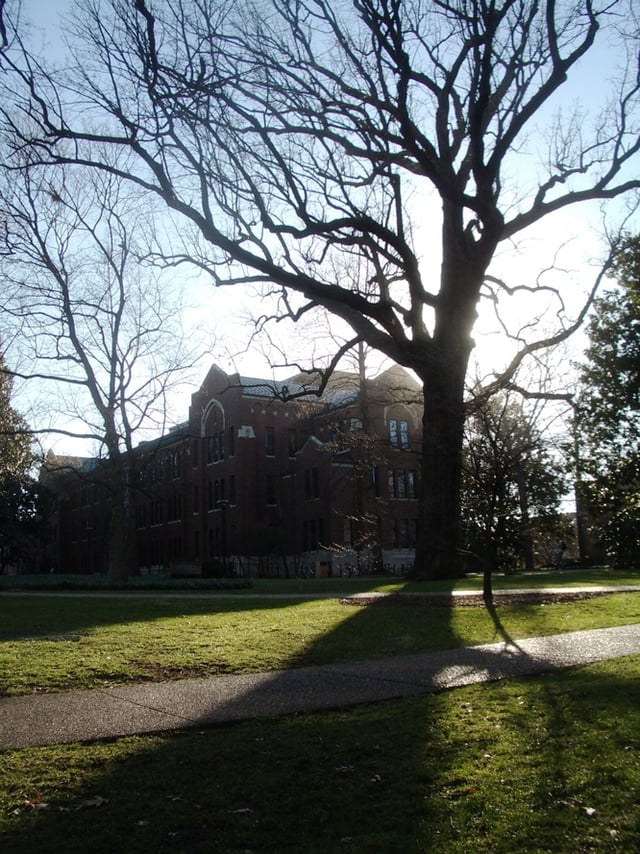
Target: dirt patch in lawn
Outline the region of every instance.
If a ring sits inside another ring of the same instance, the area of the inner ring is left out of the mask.
[[[346,605],[365,606],[396,607],[437,606],[450,608],[455,606],[472,607],[485,607],[482,591],[477,593],[468,593],[457,595],[438,593],[424,593],[360,594],[341,598],[340,603]],[[494,591],[493,602],[495,606],[508,606],[565,603],[585,600],[599,596],[612,594],[610,590],[597,591],[573,590],[568,589],[564,591]]]

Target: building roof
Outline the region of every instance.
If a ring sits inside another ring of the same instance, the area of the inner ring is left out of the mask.
[[[266,398],[274,398],[285,399],[291,394],[299,394],[305,392],[305,387],[299,384],[295,378],[286,379],[281,381],[272,379],[256,378],[237,375],[240,387],[245,395]]]

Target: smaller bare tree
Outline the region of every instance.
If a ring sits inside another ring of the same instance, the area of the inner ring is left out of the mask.
[[[100,472],[112,491],[108,564],[110,577],[123,581],[138,566],[133,548],[131,498],[134,479],[130,470],[134,440],[142,428],[164,428],[167,417],[167,396],[196,360],[181,329],[179,305],[153,269],[143,266],[142,200],[134,201],[118,178],[87,171],[39,168],[23,163],[18,168],[3,167],[0,197],[4,227],[2,238],[3,265],[1,274],[5,312],[20,334],[14,338],[14,362],[31,366],[16,372],[31,388],[50,389],[58,403],[57,418],[72,424],[54,430],[93,443],[102,462]]]

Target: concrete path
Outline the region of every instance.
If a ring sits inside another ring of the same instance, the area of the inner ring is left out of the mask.
[[[226,676],[159,683],[148,683],[87,691],[77,691],[0,699],[0,750],[164,731],[299,712],[326,710],[443,690],[473,683],[531,674],[640,653],[640,623],[627,626],[592,630],[371,661],[355,662],[251,675]]]

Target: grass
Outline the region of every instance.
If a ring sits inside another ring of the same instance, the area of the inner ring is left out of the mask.
[[[245,590],[244,594],[249,596],[253,593],[305,594],[309,592],[326,593],[330,592],[342,594],[375,591],[420,593],[434,591],[445,592],[453,590],[482,590],[483,580],[481,574],[471,574],[462,578],[427,582],[413,582],[398,578],[381,577],[310,579],[257,579],[253,581],[253,588]],[[493,579],[494,590],[514,590],[526,588],[591,586],[596,585],[619,586],[640,585],[640,570],[615,570],[608,567],[596,567],[583,569],[567,569],[561,572],[545,570],[530,573],[494,574]]]
[[[387,656],[591,628],[640,622],[640,593],[622,593],[569,604],[512,607],[499,605],[494,609],[411,606],[395,607],[358,607],[341,605],[336,599],[308,600],[255,599],[245,595],[232,599],[117,596],[5,596],[0,599],[2,610],[0,629],[0,695],[8,696],[38,692],[100,687],[128,682],[259,671]]]
[[[422,592],[437,591],[444,592],[463,589],[482,590],[482,575],[471,574],[460,579],[425,582],[409,582],[402,578],[386,576],[370,576],[343,578],[247,579],[177,579],[150,577],[133,578],[124,583],[111,583],[105,575],[43,575],[0,576],[0,590],[14,590],[35,591],[39,590],[94,591],[126,590],[129,594],[146,594],[151,590],[157,595],[185,592],[218,595],[276,595],[303,596],[330,593],[336,595],[374,591],[399,592]],[[507,590],[553,586],[609,585],[613,586],[640,585],[640,570],[614,570],[606,566],[583,569],[567,569],[562,572],[543,570],[532,573],[495,574],[493,580],[494,590]]]
[[[139,852],[302,852],[309,854],[344,852],[441,852],[445,854],[533,852],[640,851],[640,655],[538,677],[470,687],[444,693],[337,712],[249,722],[229,727],[115,740],[111,742],[10,751],[0,754],[0,846],[14,854],[128,850],[128,854]]]
[[[433,852],[437,854],[640,851],[640,655],[531,678],[505,681],[330,713],[288,716],[227,726],[82,744],[7,751],[0,754],[0,849],[15,854],[138,852],[295,852],[321,854],[340,852]],[[233,599],[156,594],[143,596],[15,595],[0,597],[0,693],[15,694],[207,673],[240,672],[387,655],[640,621],[640,593],[623,593],[566,604],[487,608],[445,607],[346,607],[334,599],[260,599],[248,591]],[[334,593],[368,589],[362,579],[343,579]],[[292,591],[258,582],[252,593]],[[316,591],[336,580],[310,582]],[[577,582],[595,584],[596,573]],[[597,583],[612,583],[605,574]]]

